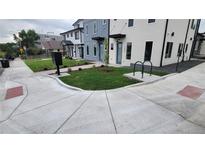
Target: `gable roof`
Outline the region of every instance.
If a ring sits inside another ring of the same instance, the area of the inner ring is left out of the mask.
[[[61,41],[50,40],[48,41],[42,41],[42,44],[43,48],[48,49],[52,49],[56,50],[59,49],[63,49],[61,42]]]
[[[83,20],[84,19],[79,19],[73,23],[72,26],[74,26],[79,23],[79,22]]]

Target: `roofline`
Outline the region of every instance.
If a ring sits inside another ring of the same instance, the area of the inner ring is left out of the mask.
[[[75,21],[72,25],[73,26],[83,20],[84,19],[79,19]]]
[[[68,31],[61,33],[59,34],[61,35],[71,32],[78,30],[82,30],[84,28],[80,27],[77,27],[79,28],[72,29]]]

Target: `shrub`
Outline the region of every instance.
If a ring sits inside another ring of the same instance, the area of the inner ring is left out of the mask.
[[[104,67],[104,65],[99,66],[102,67]]]
[[[79,71],[83,70],[81,69],[83,68],[78,68]]]
[[[4,58],[5,57],[5,53],[0,51],[0,58]]]

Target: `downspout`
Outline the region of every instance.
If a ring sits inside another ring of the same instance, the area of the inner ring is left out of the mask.
[[[196,43],[196,39],[200,25],[201,19],[197,19],[197,24],[195,32],[193,41],[191,49],[191,54],[190,52],[189,61],[193,55],[194,50]]]
[[[187,40],[188,33],[190,24],[190,19],[189,19],[186,33],[183,47],[183,51],[182,62],[184,61],[185,52],[185,48]]]
[[[168,21],[170,20],[166,19],[166,22],[164,34],[163,43],[161,56],[160,67],[162,67],[162,65],[164,53],[165,44],[167,31],[168,23]]]
[[[110,19],[108,19],[108,44],[107,48],[108,56],[109,57],[109,51],[110,47],[109,49],[110,45],[110,41],[109,37],[110,33]],[[109,63],[109,58],[108,59],[108,65]]]

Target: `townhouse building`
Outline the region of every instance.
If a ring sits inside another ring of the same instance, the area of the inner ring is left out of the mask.
[[[193,47],[193,42],[199,26],[199,20],[189,19],[110,19],[109,34],[109,63],[114,64],[118,64],[126,66],[129,66],[133,64],[137,61],[152,61],[153,65],[158,67],[174,63],[177,63],[178,56],[180,56],[180,60],[186,61],[190,59],[191,54]]]
[[[105,51],[104,40],[109,38],[108,37],[109,25],[109,20],[107,19],[87,19],[83,21],[84,29],[84,59],[89,60],[100,61],[104,61]]]
[[[62,35],[64,39],[63,40],[62,44],[63,44],[64,51],[66,52],[68,56],[75,58],[84,58],[84,40],[83,19],[79,19],[72,25],[73,27],[74,28],[70,30],[62,33],[59,35]]]

